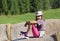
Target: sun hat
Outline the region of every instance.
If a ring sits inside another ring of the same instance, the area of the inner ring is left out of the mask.
[[[36,13],[36,17],[37,16],[43,15],[42,11],[37,11]]]

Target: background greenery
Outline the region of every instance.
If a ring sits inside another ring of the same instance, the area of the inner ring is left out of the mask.
[[[0,18],[0,24],[7,23],[17,23],[24,22],[28,21],[35,20],[35,13],[27,13],[23,15],[11,15],[5,16],[7,15],[1,15]],[[43,12],[44,18],[47,19],[60,19],[60,8],[56,9],[52,9],[44,11]]]
[[[60,8],[60,0],[0,0],[0,15],[19,15],[23,14],[30,13],[34,12],[38,10],[46,10],[53,9]]]

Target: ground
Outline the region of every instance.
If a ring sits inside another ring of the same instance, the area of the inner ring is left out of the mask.
[[[59,32],[60,35],[60,19],[48,19],[46,20],[45,21],[46,32],[46,36],[43,38],[30,38],[29,40],[27,39],[20,39],[20,31],[24,31],[24,33],[27,29],[27,27],[24,27],[25,22],[14,24],[11,25],[13,26],[12,29],[13,29],[12,32],[12,40],[15,41],[34,41],[32,40],[37,41],[53,41],[53,38],[49,36],[57,32]],[[7,39],[6,34],[6,26],[5,25],[7,24],[0,24],[0,41],[3,41]],[[31,31],[30,34],[31,35],[32,35]]]

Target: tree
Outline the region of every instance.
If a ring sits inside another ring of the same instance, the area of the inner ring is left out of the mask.
[[[59,9],[60,7],[60,0],[58,1],[59,3]]]
[[[43,10],[45,10],[50,9],[50,5],[49,0],[43,0]]]
[[[30,11],[30,0],[26,0],[25,3],[25,13],[31,12]]]
[[[60,0],[0,0],[0,14],[4,13],[6,15],[16,15],[23,14],[31,12],[34,12],[38,10],[47,10],[51,8],[59,8],[60,6]]]
[[[19,15],[19,11],[18,0],[14,0],[15,7],[16,13],[17,14]]]
[[[3,11],[3,7],[2,0],[0,0],[0,15],[1,15]]]
[[[3,8],[5,15],[8,15],[8,9],[7,0],[2,0]]]
[[[49,0],[50,3],[50,7],[51,9],[54,3],[54,0]]]
[[[31,0],[30,4],[31,2],[31,11],[34,12],[38,10],[42,10],[43,6],[42,0]]]
[[[35,6],[37,10],[41,10],[43,6],[42,1],[43,0],[35,0]]]
[[[60,2],[59,4],[60,1],[58,0],[49,0],[51,5],[52,9],[59,8],[60,4],[59,6]]]
[[[35,0],[30,0],[30,12],[35,12],[36,10]]]
[[[14,1],[11,0],[11,12],[12,16],[14,13],[16,15],[20,13],[19,11],[18,0],[12,0]]]
[[[25,0],[19,0],[18,4],[19,2],[19,6],[20,12],[21,14],[25,13]]]

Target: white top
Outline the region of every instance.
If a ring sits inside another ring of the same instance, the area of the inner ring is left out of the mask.
[[[36,16],[43,15],[42,11],[37,11],[36,14]]]

